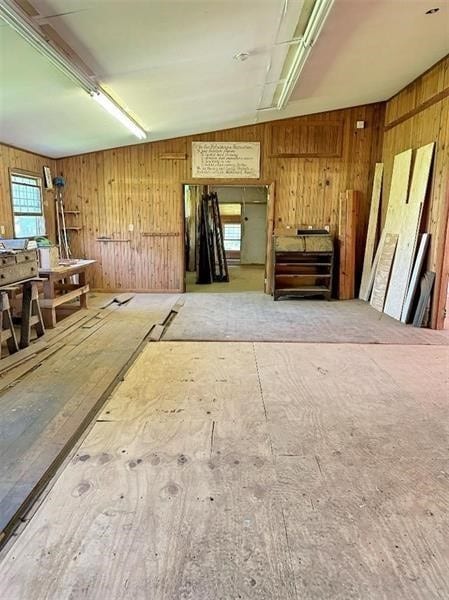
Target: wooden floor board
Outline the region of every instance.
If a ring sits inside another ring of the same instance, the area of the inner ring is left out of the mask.
[[[51,337],[45,340],[50,352],[58,344],[60,349],[42,363],[36,358],[36,369],[22,374],[11,389],[5,388],[0,396],[1,415],[0,422],[0,480],[3,484],[0,493],[0,532],[6,529],[11,530],[12,523],[20,514],[20,510],[31,500],[30,492],[37,491],[59,459],[61,454],[88,423],[99,402],[106,399],[110,388],[119,383],[118,377],[154,323],[161,319],[176,301],[177,297],[165,295],[158,298],[151,298],[147,297],[119,308],[115,305],[104,310],[105,318],[101,319],[91,328],[83,329],[84,319],[73,320],[58,326]],[[17,369],[8,371],[8,378],[13,379]],[[41,341],[32,345],[41,348]],[[99,305],[102,297],[97,296]]]
[[[339,344],[215,343],[150,343],[105,406],[92,429],[0,565],[3,596],[11,600],[37,600],[150,598],[154,600],[199,600],[243,598],[249,600],[329,599],[400,600],[442,599],[449,596],[449,485],[447,455],[449,409],[447,402],[449,349],[444,346],[388,346]]]

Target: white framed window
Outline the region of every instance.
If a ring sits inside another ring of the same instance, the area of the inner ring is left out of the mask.
[[[241,223],[224,223],[224,247],[226,251],[240,251],[241,241]]]
[[[12,171],[10,176],[11,182],[11,196],[14,227],[14,233],[16,238],[25,238],[45,235],[45,219],[43,209],[42,186],[42,178],[38,176],[22,173],[18,171]]]

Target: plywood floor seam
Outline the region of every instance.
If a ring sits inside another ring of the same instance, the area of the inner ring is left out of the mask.
[[[9,600],[121,599],[126,598],[161,600],[227,600],[241,598],[248,600],[327,600],[357,598],[368,600],[425,600],[449,597],[449,468],[447,460],[449,350],[448,346],[245,342],[167,342],[148,345],[98,415],[96,422],[46,498],[0,564],[0,594]]]

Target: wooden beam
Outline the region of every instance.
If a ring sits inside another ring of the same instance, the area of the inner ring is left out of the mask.
[[[355,275],[356,253],[356,241],[357,227],[361,197],[361,193],[353,190],[347,190],[340,194],[339,227],[339,299],[344,300],[355,298]]]

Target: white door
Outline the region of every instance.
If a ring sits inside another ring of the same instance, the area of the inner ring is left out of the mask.
[[[266,246],[266,237],[267,217],[266,213],[267,209],[267,204],[242,204],[242,220],[241,243],[241,256],[240,260],[241,264],[265,264]]]

